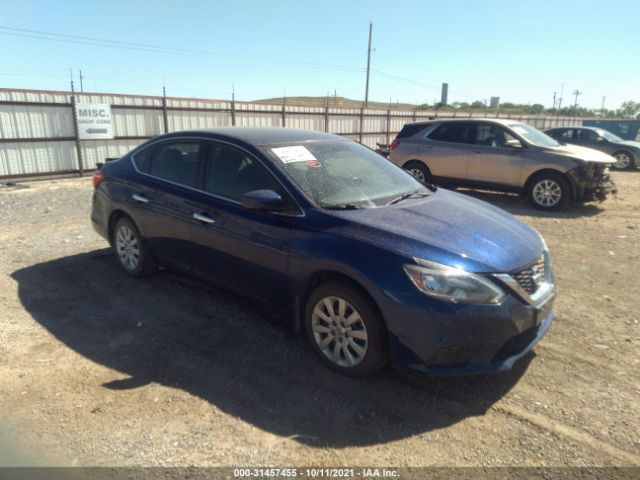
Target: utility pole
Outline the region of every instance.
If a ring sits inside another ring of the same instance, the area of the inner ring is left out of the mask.
[[[82,71],[80,68],[79,72],[80,88],[80,92],[83,92],[83,82],[84,76],[82,75]]]
[[[575,97],[574,105],[574,109],[576,106],[577,108],[578,96],[583,93],[581,92],[577,89],[572,93]]]
[[[604,95],[602,98],[601,109],[601,111],[604,112],[605,108],[605,101],[606,97]]]
[[[370,20],[369,25],[369,35],[367,55],[367,62],[366,83],[364,107],[364,109],[368,107],[369,83],[370,73],[370,62],[371,50],[372,28],[372,23]]]
[[[556,93],[558,92],[554,91],[553,94],[553,103],[552,110],[555,110],[556,104]]]
[[[561,84],[561,85],[559,101],[558,102],[558,110],[562,109],[561,108],[562,103],[563,99],[563,93],[564,83]]]

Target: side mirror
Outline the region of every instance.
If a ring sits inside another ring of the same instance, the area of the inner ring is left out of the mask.
[[[281,196],[273,190],[255,190],[245,193],[242,197],[241,202],[242,206],[250,210],[263,211],[277,211],[281,210],[284,204]]]
[[[522,144],[519,140],[515,139],[510,139],[506,141],[504,146],[508,148],[514,148],[519,149],[523,148]]]
[[[602,137],[598,137],[596,141],[598,143],[605,143],[606,141],[606,139]]]

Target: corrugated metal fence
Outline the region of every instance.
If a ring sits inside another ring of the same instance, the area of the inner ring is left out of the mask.
[[[29,90],[0,89],[0,178],[67,172],[77,172],[83,169],[94,169],[97,162],[103,162],[105,158],[122,156],[148,138],[167,132],[192,129],[232,126],[287,127],[330,132],[348,137],[375,149],[376,142],[389,143],[405,123],[435,117],[451,117],[451,113],[445,114],[433,111],[411,110],[346,109],[329,107],[308,107],[182,98],[89,93],[75,93],[76,103],[97,103],[110,104],[113,122],[114,140],[79,140],[82,162],[79,162],[73,119],[72,93]],[[541,129],[556,126],[581,124],[581,119],[566,117],[532,116],[509,116]],[[472,114],[464,113],[456,116],[468,118]],[[474,117],[483,117],[487,114],[473,114]]]

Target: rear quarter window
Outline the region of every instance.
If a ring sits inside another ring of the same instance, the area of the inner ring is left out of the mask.
[[[410,137],[426,129],[429,125],[422,124],[418,125],[412,124],[407,125],[406,124],[398,134],[396,138],[398,139]]]
[[[147,147],[135,153],[132,157],[133,162],[138,170],[144,173],[149,173],[151,164],[152,149],[151,147]]]

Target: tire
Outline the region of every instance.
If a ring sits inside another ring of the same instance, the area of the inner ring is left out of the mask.
[[[529,184],[527,194],[530,204],[538,209],[546,211],[552,211],[561,209],[569,200],[571,193],[570,185],[564,177],[564,176],[558,173],[548,172],[543,172],[533,177]]]
[[[421,162],[416,160],[412,160],[405,164],[403,168],[414,176],[419,181],[424,184],[432,184],[432,175],[429,169],[425,164]]]
[[[128,217],[123,217],[118,220],[114,227],[112,236],[114,248],[118,262],[122,269],[128,274],[134,277],[145,277],[152,273],[157,267],[153,260],[144,240],[135,224]]]
[[[613,169],[618,170],[629,170],[635,166],[635,160],[634,155],[627,151],[617,151],[612,154],[613,157],[616,158],[616,162],[612,166]]]
[[[328,281],[314,290],[307,300],[305,311],[305,328],[309,342],[325,364],[331,368],[347,376],[362,377],[370,375],[380,370],[389,362],[389,350],[386,331],[382,318],[372,301],[358,288],[345,281]]]

